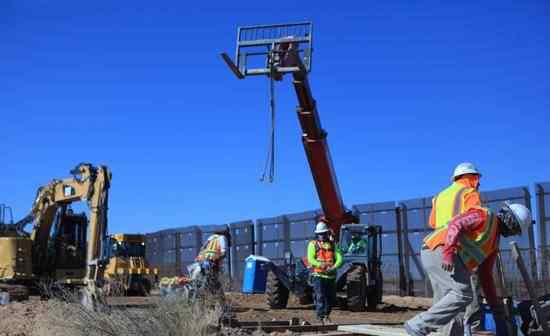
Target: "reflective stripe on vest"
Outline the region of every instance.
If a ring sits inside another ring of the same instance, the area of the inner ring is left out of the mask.
[[[424,239],[424,243],[431,249],[434,249],[438,246],[444,243],[447,233],[447,226],[449,221],[456,216],[464,212],[464,197],[466,192],[475,190],[455,182],[436,196],[434,203],[436,220],[435,218],[435,231],[429,235]]]
[[[323,242],[315,241],[316,252],[315,259],[322,264],[320,266],[330,266],[334,265],[335,261],[335,254],[334,245],[329,242]],[[313,268],[313,273],[325,273],[324,269],[318,268]]]
[[[221,247],[218,234],[209,239],[206,245],[201,251],[197,259],[200,260],[216,260],[220,258],[221,256]]]
[[[498,234],[498,220],[492,210],[486,210],[487,216],[482,226],[474,232],[464,234],[459,237],[459,245],[457,253],[470,271],[474,271],[486,258],[497,250],[499,241]]]

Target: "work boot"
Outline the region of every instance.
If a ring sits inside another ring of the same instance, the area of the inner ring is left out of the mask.
[[[319,322],[321,325],[325,325],[325,317],[321,316],[318,316],[317,318]]]
[[[330,318],[327,316],[328,317],[324,317],[323,320],[323,325],[328,325],[333,324]]]

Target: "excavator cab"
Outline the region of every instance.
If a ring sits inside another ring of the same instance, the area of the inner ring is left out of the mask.
[[[81,213],[75,214],[71,209],[67,209],[60,217],[57,224],[54,228],[50,241],[52,247],[50,251],[51,270],[53,270],[55,279],[64,281],[83,278],[85,274],[86,260],[86,236],[88,225],[88,219],[85,213]]]

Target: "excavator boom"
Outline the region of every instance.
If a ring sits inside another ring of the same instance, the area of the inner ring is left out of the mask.
[[[90,212],[87,241],[86,264],[86,272],[85,281],[95,281],[98,276],[97,262],[101,256],[101,244],[107,228],[108,192],[110,187],[111,173],[107,167],[103,166],[96,167],[87,163],[81,163],[71,171],[74,177],[61,180],[53,180],[46,186],[39,188],[30,215],[33,219],[34,225],[31,235],[33,242],[33,263],[37,269],[42,265],[46,265],[47,253],[51,230],[58,210],[76,201],[86,201]]]

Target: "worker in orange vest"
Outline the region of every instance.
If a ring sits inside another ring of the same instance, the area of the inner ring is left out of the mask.
[[[223,291],[221,283],[219,279],[219,275],[222,264],[229,246],[230,238],[230,234],[228,229],[217,231],[213,233],[204,243],[202,246],[198,256],[196,257],[196,261],[200,264],[201,272],[206,278],[206,288],[213,293],[223,297]]]
[[[520,204],[504,204],[502,208],[497,212],[487,208],[476,207],[451,219],[447,226],[435,230],[433,237],[442,230],[448,231],[443,244],[434,240],[426,239],[421,252],[421,259],[424,268],[429,275],[433,285],[438,287],[444,295],[428,310],[407,321],[404,325],[408,335],[419,336],[424,336],[445,326],[467,307],[473,299],[473,295],[470,280],[471,275],[477,271],[487,301],[491,308],[495,322],[498,336],[508,336],[507,321],[505,317],[503,304],[497,300],[494,281],[492,275],[501,236],[507,237],[527,232],[532,222],[531,214],[528,208]]]
[[[452,184],[438,194],[432,201],[432,209],[429,220],[430,227],[437,230],[437,234],[432,234],[429,238],[435,243],[442,244],[446,238],[447,232],[446,227],[450,220],[454,217],[467,211],[472,208],[481,206],[480,195],[478,190],[481,174],[473,163],[464,162],[457,165],[451,178]],[[477,276],[473,275],[471,280],[476,298],[467,308],[464,315],[460,314],[442,330],[443,335],[447,336],[456,333],[461,333],[464,327],[473,331],[477,331],[481,325],[481,311],[478,299]],[[434,302],[439,301],[443,295],[440,289],[431,282],[434,295]]]
[[[329,317],[332,307],[335,303],[336,299],[336,286],[335,282],[337,269],[342,265],[343,261],[342,254],[338,246],[331,238],[331,233],[325,221],[319,221],[315,230],[316,239],[309,242],[307,250],[307,260],[312,270],[312,282],[315,296],[314,299],[317,317],[323,324],[327,324],[331,323]]]

